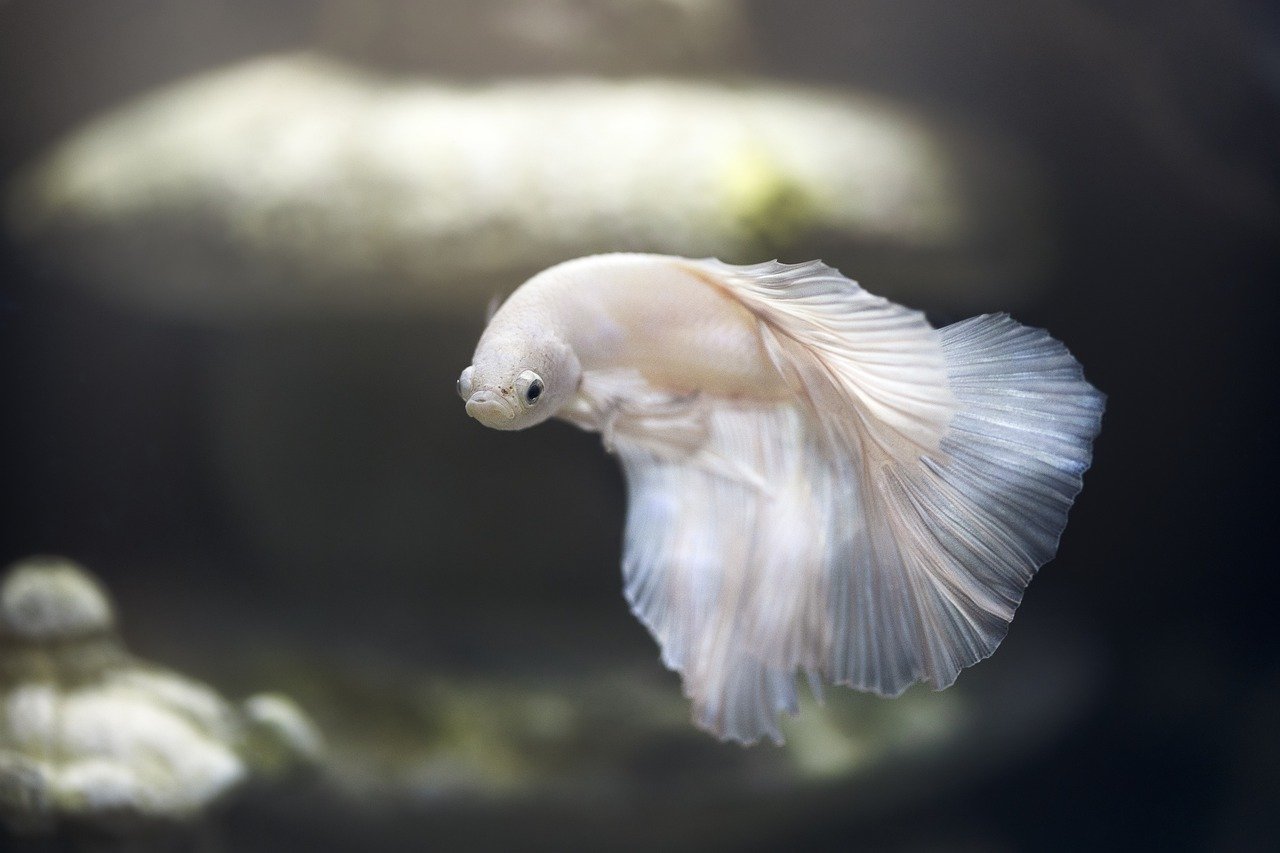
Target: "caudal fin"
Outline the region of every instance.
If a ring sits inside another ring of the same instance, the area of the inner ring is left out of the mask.
[[[1092,442],[1098,432],[1106,398],[1084,379],[1081,367],[1064,346],[1042,330],[1022,326],[1005,315],[982,315],[939,330],[950,388],[958,404],[936,457],[921,457],[916,465],[888,464],[862,474],[861,485],[868,525],[855,550],[846,638],[836,645],[830,673],[835,681],[893,696],[921,679],[940,689],[952,683],[961,669],[989,656],[999,644],[1034,572],[1053,557],[1092,454]]]
[[[796,672],[891,696],[922,680],[940,689],[1000,644],[1032,574],[1054,555],[1099,429],[1105,401],[1061,342],[1001,315],[986,315],[934,331],[919,316],[872,296],[822,265],[735,267],[703,263],[761,319],[761,338],[778,368],[794,384],[794,401],[705,400],[696,454],[648,422],[614,423],[613,442],[625,469],[631,493],[624,568],[627,599],[663,647],[664,662],[682,673],[698,723],[720,737],[750,743],[764,735],[781,741],[778,716],[797,709]]]

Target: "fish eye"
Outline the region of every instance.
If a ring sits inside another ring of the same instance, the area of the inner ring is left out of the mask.
[[[542,395],[545,388],[543,381],[537,374],[529,370],[525,370],[520,373],[515,382],[515,387],[517,392],[527,405],[531,406],[536,404]]]
[[[457,392],[464,401],[470,398],[472,390],[472,377],[474,366],[468,366],[462,373],[456,383]]]

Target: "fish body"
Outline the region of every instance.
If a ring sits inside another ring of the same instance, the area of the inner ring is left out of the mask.
[[[1061,343],[1002,315],[986,315],[936,330],[920,314],[875,296],[821,262],[743,266],[659,255],[615,254],[581,258],[550,268],[527,281],[494,313],[457,385],[469,414],[494,429],[521,429],[555,416],[600,434],[624,466],[630,499],[622,567],[628,601],[662,646],[664,663],[681,673],[698,724],[720,737],[750,744],[765,735],[781,742],[778,716],[797,711],[797,673],[891,696],[920,680],[947,687],[962,669],[995,651],[1032,574],[1054,554],[1098,431],[1105,402]]]
[[[758,338],[756,317],[732,297],[698,277],[696,267],[679,258],[647,255],[613,254],[576,259],[544,271],[517,290],[494,314],[476,351],[503,355],[491,373],[485,358],[476,359],[479,383],[503,387],[500,377],[511,373],[508,358],[527,360],[531,341],[549,345],[550,339],[570,346],[582,372],[634,370],[656,387],[713,394],[781,399],[788,390]]]

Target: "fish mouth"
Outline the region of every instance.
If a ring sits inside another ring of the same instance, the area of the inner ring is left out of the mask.
[[[481,389],[474,392],[465,404],[467,414],[487,426],[502,428],[515,419],[517,413],[515,405],[498,391],[490,389]]]

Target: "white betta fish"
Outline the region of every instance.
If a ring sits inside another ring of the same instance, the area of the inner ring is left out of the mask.
[[[766,735],[781,743],[778,715],[797,712],[797,670],[803,670],[816,690],[822,679],[892,697],[920,680],[942,689],[999,645],[1032,574],[1053,556],[1100,426],[1105,401],[1061,342],[1001,315],[985,315],[934,330],[920,314],[873,295],[821,262],[745,266],[659,255],[609,254],[568,261],[532,277],[494,313],[457,385],[468,414],[490,428],[520,430],[555,416],[596,432],[621,460],[630,492],[623,569],[628,603],[661,645],[664,664],[680,672],[698,724],[721,738],[751,743]]]

